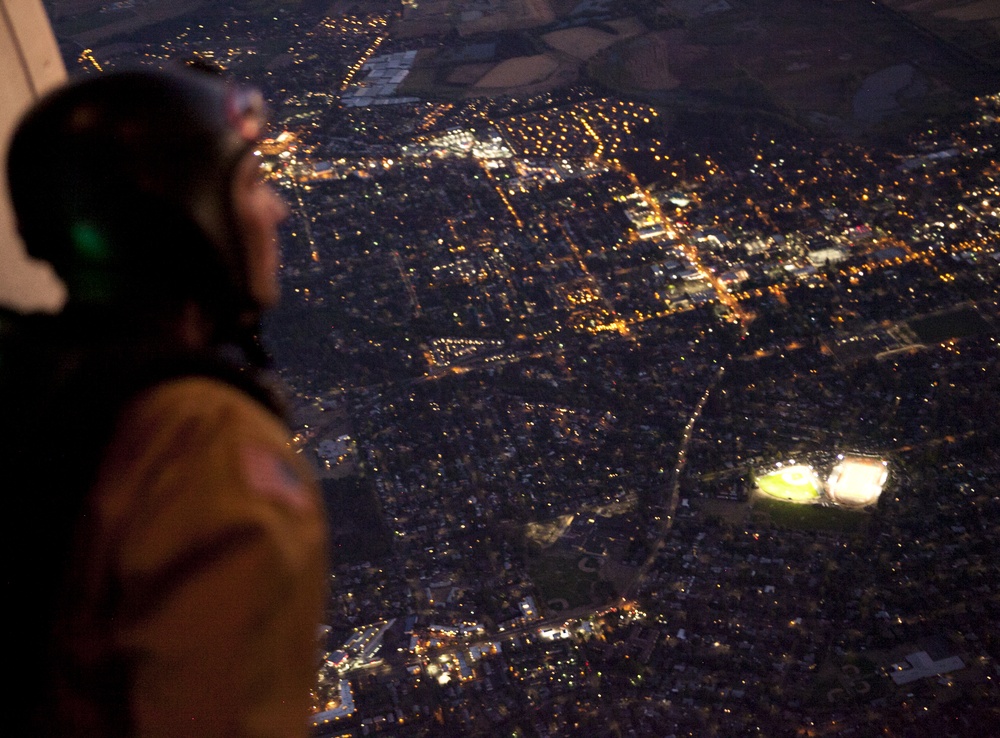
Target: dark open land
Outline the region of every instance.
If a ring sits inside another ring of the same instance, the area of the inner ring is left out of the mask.
[[[970,306],[964,306],[945,312],[913,319],[907,322],[910,327],[923,343],[936,343],[956,338],[960,338],[989,332],[993,326],[974,308]]]
[[[818,505],[804,505],[769,499],[758,495],[753,501],[753,511],[755,515],[759,514],[765,517],[770,525],[780,528],[836,532],[850,534],[861,532],[867,521],[867,515],[862,512]]]
[[[597,572],[581,570],[578,564],[579,556],[552,554],[544,554],[529,564],[529,572],[545,603],[552,601],[565,600],[566,606],[573,608],[588,604],[597,599],[594,588],[598,581]]]
[[[209,0],[120,0],[114,3],[103,0],[45,0],[44,5],[60,41],[69,41],[81,47],[93,47],[113,41],[131,41],[141,32],[148,33],[151,28],[172,20],[198,18],[202,23],[215,17],[224,18],[232,16],[234,8],[248,15],[265,15],[277,11],[311,7],[324,8],[330,5],[326,0],[235,0],[225,3],[216,3]]]
[[[161,23],[170,19],[205,11],[210,4],[202,0],[149,0],[137,2],[105,3],[92,0],[49,0],[46,7],[58,36],[62,39],[71,39],[82,47],[93,46],[111,38],[135,33],[147,27]]]
[[[955,99],[990,87],[990,75],[979,63],[899,17],[867,2],[799,2],[792,0],[730,0],[729,9],[707,12],[720,4],[676,2],[666,4],[674,10],[659,25],[673,25],[670,29],[658,30],[611,48],[590,66],[595,77],[624,87],[641,89],[658,66],[670,84],[651,97],[662,102],[684,101],[709,107],[743,107],[785,116],[813,127],[851,130],[870,127],[892,117],[948,107]]]
[[[494,14],[469,23],[481,11],[469,11],[462,3],[440,1],[406,13],[393,32],[406,37],[440,37],[440,52],[423,53],[405,93],[452,99],[462,95],[529,94],[577,80],[595,82],[618,94],[625,93],[667,107],[713,111],[751,110],[815,129],[842,132],[863,131],[949,109],[972,94],[990,91],[1000,83],[1000,69],[995,62],[996,23],[962,19],[981,16],[992,1],[961,4],[962,11],[915,14],[863,0],[725,0],[677,0],[618,3],[550,3],[549,14],[536,3],[528,13],[520,0],[491,4]],[[502,31],[523,50],[514,54],[510,43],[494,43]],[[466,65],[455,62],[464,55],[473,56]]]
[[[952,45],[959,51],[977,59],[982,63],[995,69],[1000,63],[1000,0],[881,0],[881,5],[905,18],[916,26]]]
[[[362,477],[352,477],[344,479],[322,479],[322,497],[329,527],[331,553],[336,561],[346,564],[377,561],[389,553],[389,538],[372,488]]]
[[[445,100],[476,96],[529,95],[580,82],[593,82],[613,93],[646,100],[667,110],[728,113],[744,110],[815,130],[847,133],[904,126],[931,113],[945,113],[974,94],[1000,88],[1000,0],[886,0],[877,4],[866,0],[632,0],[625,2],[533,0],[501,0],[488,4],[450,0],[434,0],[409,7],[391,21],[390,36],[403,43],[417,43],[424,48],[398,94]],[[179,18],[223,12],[223,7],[201,0],[127,2],[111,5],[90,0],[52,0],[47,4],[60,38],[85,48],[126,40],[138,30]],[[265,15],[280,6],[271,0],[247,0],[239,5],[251,15]],[[258,42],[262,65],[285,48],[269,49],[264,39]],[[316,0],[301,0],[286,7],[320,5]],[[343,0],[333,8],[347,11],[354,6]]]

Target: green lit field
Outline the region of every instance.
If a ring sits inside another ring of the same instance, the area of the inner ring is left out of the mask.
[[[795,465],[775,470],[757,477],[756,482],[758,489],[767,496],[800,504],[815,502],[820,498],[821,486],[819,481],[811,467],[804,465]]]

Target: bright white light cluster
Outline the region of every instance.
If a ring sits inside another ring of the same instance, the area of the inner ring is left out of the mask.
[[[871,458],[847,456],[843,458],[833,469],[827,482],[827,496],[837,504],[852,507],[863,507],[877,502],[888,478],[887,462]]]
[[[888,479],[888,461],[859,455],[851,456],[840,455],[824,486],[812,466],[794,462],[778,463],[774,469],[756,476],[756,486],[761,493],[774,498],[798,504],[831,504],[851,508],[862,508],[877,503]]]

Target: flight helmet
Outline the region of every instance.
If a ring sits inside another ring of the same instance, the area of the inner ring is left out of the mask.
[[[248,287],[247,257],[232,203],[233,177],[238,162],[251,151],[264,125],[263,99],[258,91],[227,82],[219,75],[196,69],[177,68],[168,70],[138,70],[108,73],[71,83],[42,99],[24,118],[14,133],[8,157],[9,187],[19,229],[31,256],[50,262],[68,286],[69,302],[121,308],[196,300],[213,315],[230,317],[259,310]]]

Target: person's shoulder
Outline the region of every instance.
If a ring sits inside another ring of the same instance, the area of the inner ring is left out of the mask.
[[[151,424],[155,427],[180,423],[187,425],[197,423],[207,432],[217,433],[227,428],[244,434],[274,436],[285,440],[289,431],[283,421],[260,402],[244,390],[223,379],[204,375],[190,375],[173,378],[159,383],[140,393],[126,409],[125,418]]]
[[[206,374],[194,373],[187,375],[182,375],[162,381],[146,390],[142,399],[148,402],[154,403],[206,406],[211,409],[226,406],[260,405],[250,395],[241,388],[232,383],[220,378]]]
[[[286,424],[266,407],[242,389],[218,378],[200,375],[186,375],[162,381],[142,391],[123,409],[108,456],[114,467],[137,468],[170,468],[178,478],[197,477],[204,482],[221,487],[250,486],[258,478],[308,480],[311,476],[290,447],[290,432]],[[264,473],[273,470],[269,477]]]
[[[151,506],[173,505],[182,497],[191,497],[200,506],[217,505],[224,513],[234,503],[242,516],[250,515],[256,507],[246,504],[255,499],[262,508],[281,508],[295,515],[315,513],[315,491],[311,469],[291,448],[288,427],[265,406],[239,388],[213,376],[180,376],[157,384],[140,393],[126,409],[108,453],[106,468],[114,471],[112,487],[144,487],[144,504]]]

